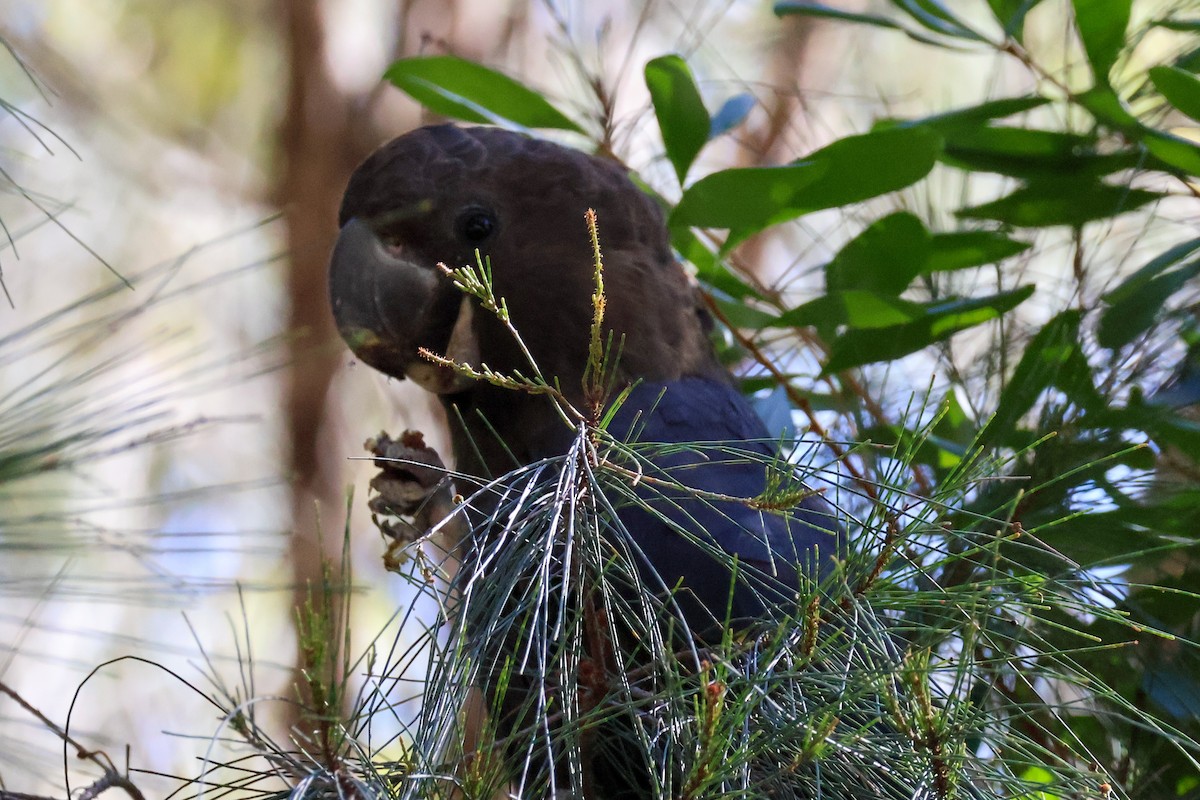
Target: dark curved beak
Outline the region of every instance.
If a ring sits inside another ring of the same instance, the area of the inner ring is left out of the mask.
[[[343,226],[331,255],[329,283],[332,308],[338,331],[354,353],[366,364],[395,378],[409,377],[431,392],[444,394],[462,391],[474,381],[460,371],[428,361],[417,352],[420,345],[444,350],[443,356],[459,364],[478,365],[479,347],[473,321],[473,304],[467,296],[460,296],[436,270],[409,260],[389,249],[364,220],[352,219]]]
[[[417,346],[440,281],[437,271],[406,260],[390,252],[366,222],[352,218],[343,227],[336,241],[330,261],[329,286],[333,313],[339,333],[356,355],[367,364],[393,377],[404,378],[412,362],[418,361]]]

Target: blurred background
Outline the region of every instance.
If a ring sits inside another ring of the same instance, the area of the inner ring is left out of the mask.
[[[70,720],[71,735],[138,768],[166,774],[192,775],[224,722],[183,680],[208,690],[213,676],[238,686],[252,659],[253,693],[284,726],[289,720],[297,653],[293,610],[320,572],[320,555],[340,555],[348,492],[364,499],[371,470],[361,443],[380,430],[422,429],[432,447],[448,452],[437,409],[422,393],[357,365],[337,337],[327,308],[325,269],[342,189],[352,168],[381,142],[429,120],[413,101],[379,79],[391,60],[415,54],[452,53],[505,70],[590,123],[590,138],[567,143],[609,149],[678,198],[641,77],[646,60],[671,51],[687,57],[711,106],[746,90],[758,101],[741,131],[705,151],[703,167],[782,163],[889,115],[915,116],[953,107],[966,99],[1032,90],[1030,73],[992,52],[935,51],[898,36],[773,15],[768,3],[737,0],[593,2],[451,0],[0,0],[0,216],[6,235],[0,236],[0,474],[21,475],[0,492],[0,679],[51,720]],[[840,211],[769,231],[740,248],[742,261],[801,301],[820,292],[819,266],[861,226]],[[62,781],[62,743],[9,698],[0,696],[0,778],[7,789],[53,794]],[[359,502],[351,519],[354,652],[376,639],[403,598],[381,565],[379,536]],[[1044,3],[1028,19],[1026,46],[1048,64],[1066,58],[1063,3]],[[906,198],[936,220],[941,192],[960,205],[997,192],[985,175],[966,185],[936,176]],[[1136,216],[1104,244],[1128,259],[1135,239],[1179,237],[1170,221],[1152,231]],[[1052,242],[1038,247],[1051,261],[1021,265],[1046,289],[1071,270]],[[927,363],[875,377],[904,398],[930,383]],[[153,793],[176,785],[145,778],[141,787]],[[970,364],[969,344],[956,355]]]

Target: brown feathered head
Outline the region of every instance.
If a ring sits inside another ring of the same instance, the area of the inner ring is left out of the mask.
[[[584,215],[588,207],[597,211],[608,296],[607,322],[618,340],[623,337],[622,372],[633,378],[665,380],[710,368],[710,352],[691,287],[673,257],[660,210],[615,163],[509,131],[444,125],[416,130],[381,147],[353,173],[338,218],[344,230],[331,270],[334,305],[340,330],[350,343],[371,342],[359,355],[374,366],[399,378],[416,361],[414,343],[444,354],[458,318],[462,298],[435,270],[439,262],[453,267],[476,263],[475,250],[492,261],[495,294],[506,299],[515,325],[529,344],[544,374],[561,378],[565,384],[585,366],[594,266]],[[512,343],[481,315],[475,315],[476,343],[462,343],[495,369],[528,368],[524,363],[507,363]],[[388,351],[384,357],[371,358],[375,349]]]
[[[517,369],[529,375],[529,362],[493,315],[479,310],[436,269],[439,262],[451,267],[476,264],[476,251],[491,262],[494,293],[506,302],[514,324],[544,376],[557,379],[568,398],[580,399],[592,317],[593,257],[584,215],[589,207],[597,211],[607,299],[605,324],[620,355],[616,375],[622,383],[642,379],[664,381],[695,374],[721,374],[709,343],[696,293],[672,254],[660,209],[616,163],[506,130],[444,125],[419,129],[391,141],[369,157],[352,175],[340,212],[341,231],[331,263],[331,296],[339,331],[362,361],[394,377],[411,377],[449,402],[485,413],[499,411],[510,417],[528,417],[529,412],[511,407],[518,399],[486,399],[492,390],[420,358],[417,347],[501,372]],[[491,419],[492,427],[507,426],[503,420]]]

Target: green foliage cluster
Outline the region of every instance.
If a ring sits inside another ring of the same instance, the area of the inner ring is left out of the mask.
[[[488,729],[468,759],[450,763],[469,738],[462,719],[472,688],[494,676],[516,679],[512,642],[545,667],[550,707],[530,711],[539,736],[563,735],[581,749],[593,729],[631,711],[654,722],[634,729],[635,745],[653,755],[655,785],[668,797],[1200,798],[1200,422],[1200,326],[1196,321],[1200,239],[1177,235],[1138,243],[1135,269],[1100,245],[1117,225],[1140,228],[1171,212],[1190,220],[1200,173],[1200,147],[1172,127],[1200,117],[1200,14],[1118,0],[1071,0],[1070,41],[1092,76],[1083,87],[1041,65],[1025,44],[1026,23],[1050,1],[988,0],[970,8],[937,0],[881,0],[879,14],[783,0],[775,13],[838,22],[940,48],[1015,60],[1038,89],[914,119],[887,118],[785,164],[700,172],[699,157],[714,139],[737,133],[758,102],[748,93],[711,103],[686,58],[667,54],[645,65],[645,80],[674,187],[659,187],[674,243],[728,329],[728,359],[759,365],[743,382],[748,392],[772,388],[763,408],[823,436],[854,549],[837,575],[802,594],[791,622],[763,635],[681,648],[655,624],[670,615],[654,592],[603,592],[639,581],[597,544],[616,504],[640,502],[652,454],[587,429],[564,460],[537,463],[481,490],[493,496],[462,511],[492,533],[487,574],[450,579],[462,606],[447,607],[438,574],[449,567],[422,553],[408,563],[420,602],[396,612],[406,634],[349,656],[347,564],[300,611],[302,721],[288,745],[274,743],[256,719],[252,663],[243,665],[242,686],[208,692],[224,710],[235,756],[211,758],[179,794],[489,796],[512,774],[488,755],[528,735]],[[99,367],[66,385],[44,380],[0,404],[0,501],[28,477],[69,467],[113,449],[112,436],[155,422],[157,394],[140,400],[141,417],[124,417]],[[483,65],[440,54],[398,61],[386,77],[437,115],[584,138],[608,122],[576,118],[537,91]],[[884,208],[823,263],[824,292],[804,303],[741,268],[736,248],[759,233],[818,212]],[[597,587],[608,608],[619,609],[644,650],[627,666],[621,706],[596,702],[571,642],[592,635]],[[997,195],[936,214],[902,206],[932,175],[983,180]],[[1052,243],[1061,242],[1076,284],[1066,294],[1026,277]],[[774,511],[807,490],[784,461],[771,463],[771,495],[754,499]],[[938,376],[925,396],[884,396],[877,384],[914,366]],[[50,424],[84,388],[106,400],[64,433]],[[1134,57],[1150,31],[1171,33],[1174,48],[1143,72]],[[73,335],[46,327],[55,317],[0,341],[12,360],[32,335]],[[4,519],[8,547],[43,530],[11,512]],[[952,349],[966,339],[985,355],[964,371]],[[98,339],[124,318],[101,317],[85,330]],[[532,380],[488,373],[479,376],[527,391]],[[436,623],[421,619],[420,604],[440,609]],[[388,720],[402,731],[385,742]]]
[[[891,0],[886,14],[852,13],[815,3],[784,1],[774,11],[894,31],[929,47],[991,53],[1018,60],[1037,82],[1034,94],[995,98],[920,119],[886,119],[784,165],[725,169],[695,177],[696,158],[710,141],[737,129],[756,102],[747,94],[728,99],[712,113],[686,60],[673,54],[650,61],[644,72],[667,159],[680,187],[676,201],[662,197],[676,249],[691,265],[721,318],[739,329],[740,358],[804,343],[819,358],[820,372],[747,379],[747,389],[781,384],[792,417],[825,407],[870,446],[846,455],[845,486],[858,500],[859,575],[850,566],[852,594],[894,614],[907,645],[899,672],[925,676],[907,683],[914,714],[892,714],[893,722],[938,718],[948,730],[975,713],[992,719],[963,741],[969,757],[997,762],[1032,787],[1024,797],[1200,797],[1196,743],[1200,738],[1200,559],[1197,552],[1200,506],[1196,318],[1200,239],[1172,238],[1133,272],[1095,247],[1120,217],[1144,226],[1161,210],[1196,202],[1200,147],[1171,128],[1200,115],[1200,20],[1172,12],[1131,27],[1132,0],[1074,0],[1072,36],[1091,70],[1091,82],[1081,90],[1037,63],[1022,40],[1025,22],[1038,0],[989,0],[990,19],[968,19],[938,0]],[[934,172],[1007,178],[996,199],[955,208],[949,229],[906,209],[879,216],[824,264],[825,293],[798,305],[739,268],[733,250],[756,233],[814,212],[846,207],[914,186]],[[445,55],[399,60],[386,77],[435,113],[466,121],[581,133],[589,129],[535,91],[483,66]],[[900,410],[861,387],[904,359],[917,359],[946,378],[917,406]],[[1069,241],[1077,291],[1068,298],[1013,277],[1052,235]],[[968,329],[988,343],[987,369],[967,376],[949,358],[949,341]],[[1152,28],[1178,36],[1167,60],[1143,73],[1128,68],[1131,54]],[[994,273],[994,292],[959,295],[957,278],[971,271]],[[1084,300],[1083,283],[1103,287],[1095,304]],[[954,796],[948,785],[930,796]]]

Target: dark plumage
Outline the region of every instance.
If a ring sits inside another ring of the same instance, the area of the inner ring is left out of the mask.
[[[618,437],[671,444],[714,441],[735,445],[760,457],[758,462],[705,450],[663,449],[653,456],[649,472],[709,493],[752,499],[767,489],[767,462],[775,449],[768,432],[718,362],[708,338],[708,317],[672,252],[661,211],[615,163],[504,130],[440,126],[420,129],[390,142],[367,159],[352,176],[340,212],[341,235],[331,265],[332,303],[340,332],[361,360],[397,378],[410,377],[441,396],[450,413],[455,460],[460,471],[486,478],[565,451],[575,434],[552,409],[549,399],[466,380],[417,356],[418,346],[503,373],[529,367],[510,335],[490,313],[476,311],[434,266],[474,264],[476,247],[491,260],[495,293],[507,301],[512,320],[544,375],[557,378],[567,399],[583,408],[582,380],[592,316],[593,266],[583,213],[596,209],[605,264],[606,326],[621,347],[615,385],[636,384],[608,429]],[[731,501],[701,500],[683,491],[637,489],[655,511],[629,506],[619,512],[646,584],[672,590],[688,627],[704,638],[718,631],[729,607],[737,624],[770,616],[772,605],[788,606],[804,573],[838,549],[839,529],[823,499],[809,496],[790,516]],[[713,548],[735,557],[748,576],[730,596],[729,560],[713,558]],[[685,538],[672,526],[680,526],[696,538]]]
[[[820,498],[808,497],[786,515],[742,503],[698,498],[680,490],[647,489],[641,494],[655,511],[670,519],[670,523],[636,505],[621,512],[622,521],[666,586],[683,586],[676,598],[692,631],[706,636],[724,621],[726,610],[738,625],[768,616],[772,601],[785,607],[799,584],[798,572],[817,573],[817,551],[827,556],[834,552],[836,526],[829,506]],[[740,393],[726,382],[700,377],[686,377],[667,383],[643,382],[634,389],[609,428],[616,436],[646,442],[677,443],[704,442],[702,449],[668,449],[652,458],[663,476],[700,492],[743,498],[758,498],[767,488],[767,464],[774,456],[775,447],[762,422]],[[674,528],[694,533],[737,559],[745,571],[745,585],[738,585],[731,600],[728,564],[682,536]]]
[[[625,346],[620,360],[621,380],[671,381],[690,374],[725,379],[708,343],[696,297],[673,257],[657,205],[633,185],[619,165],[548,143],[498,129],[439,126],[416,130],[381,147],[354,172],[344,197],[339,222],[361,221],[393,247],[392,253],[436,279],[435,264],[474,265],[476,247],[492,259],[496,295],[503,297],[543,374],[558,377],[569,398],[581,403],[580,379],[586,362],[594,276],[583,213],[594,207],[600,222],[609,300],[606,323]],[[332,272],[333,303],[340,330],[362,360],[395,377],[428,365],[417,356],[414,344],[445,354],[461,300],[461,294],[443,279],[422,299],[405,286],[393,288],[367,278],[362,260],[335,261]],[[486,415],[520,464],[530,462],[534,450],[555,451],[569,434],[543,401],[489,386],[474,385],[443,399],[460,407],[483,458],[478,458],[456,429],[454,445],[459,468],[468,473],[499,475],[518,465],[476,416]],[[479,359],[495,369],[529,368],[510,336],[489,314],[477,314],[472,321]],[[491,216],[493,229],[485,239],[471,239],[465,227],[480,214]],[[357,346],[364,328],[379,336],[370,347]]]

